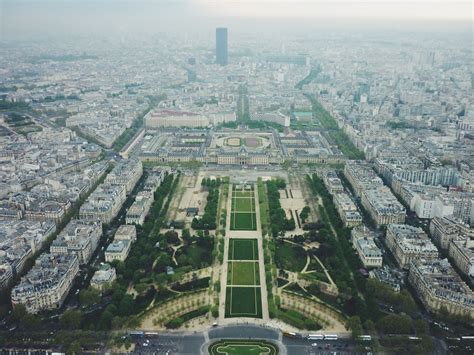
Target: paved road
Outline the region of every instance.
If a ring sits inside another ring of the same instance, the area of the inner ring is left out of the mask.
[[[340,339],[336,341],[312,341],[302,337],[283,337],[279,330],[272,328],[250,324],[237,325],[231,325],[212,328],[204,332],[181,334],[168,334],[150,335],[136,341],[135,353],[144,354],[170,354],[193,355],[207,354],[208,346],[215,341],[222,339],[261,339],[270,341],[279,346],[281,355],[325,354],[332,354],[336,352],[340,354],[355,354],[355,350],[353,342],[349,339]]]

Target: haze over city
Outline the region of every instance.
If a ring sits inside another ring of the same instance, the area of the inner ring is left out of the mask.
[[[466,354],[474,348],[474,100],[472,2],[451,0],[175,0],[0,0],[0,348],[3,352],[178,354]]]

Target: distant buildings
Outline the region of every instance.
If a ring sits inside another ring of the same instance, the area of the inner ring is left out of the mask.
[[[50,254],[43,254],[38,257],[33,267],[12,290],[11,297],[11,301],[14,308],[20,304],[24,305],[26,309],[29,313],[38,313],[39,311],[56,309],[60,308],[72,285],[73,281],[79,270],[79,261],[76,255],[71,254],[54,256]]]
[[[227,65],[228,63],[228,32],[227,28],[217,28],[216,31],[216,63],[220,65]]]
[[[438,259],[426,260],[422,258],[417,258],[411,262],[408,279],[410,283],[417,293],[427,309],[433,312],[438,312],[443,308],[450,313],[454,315],[460,315],[474,317],[474,293],[461,279],[449,263],[447,259],[442,260]]]

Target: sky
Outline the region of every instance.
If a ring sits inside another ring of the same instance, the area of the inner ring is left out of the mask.
[[[0,0],[0,39],[24,35],[98,34],[121,33],[140,33],[192,31],[197,32],[208,31],[217,26],[228,26],[237,31],[255,31],[259,27],[270,31],[287,29],[291,27],[318,26],[335,29],[348,24],[360,26],[383,26],[390,27],[392,23],[399,27],[426,24],[434,26],[439,24],[451,29],[457,26],[472,27],[473,17],[473,6],[471,1],[461,0],[264,0]]]

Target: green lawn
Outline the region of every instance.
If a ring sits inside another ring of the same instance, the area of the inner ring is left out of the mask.
[[[275,261],[276,267],[295,272],[300,272],[304,267],[306,263],[306,252],[301,246],[292,244],[285,242],[276,242]]]
[[[235,197],[240,198],[246,198],[250,199],[253,198],[253,191],[233,191],[233,193],[232,197],[235,198]]]
[[[235,198],[235,196],[232,200],[232,211],[237,212],[254,212],[255,210],[255,202],[253,198]]]
[[[231,215],[231,222],[230,229],[233,230],[256,230],[256,213],[249,212],[239,213],[232,212]]]
[[[249,262],[229,262],[228,267],[228,276],[227,285],[250,285],[252,286],[260,284],[259,279],[259,270],[258,263],[253,261]]]
[[[208,350],[211,355],[275,355],[279,353],[278,347],[274,344],[267,341],[253,340],[247,340],[240,339],[236,340],[221,340],[210,345]]]
[[[234,238],[229,240],[229,260],[258,260],[258,248],[256,239],[238,239]]]
[[[226,287],[225,317],[246,317],[261,318],[262,316],[261,291],[259,287]]]

